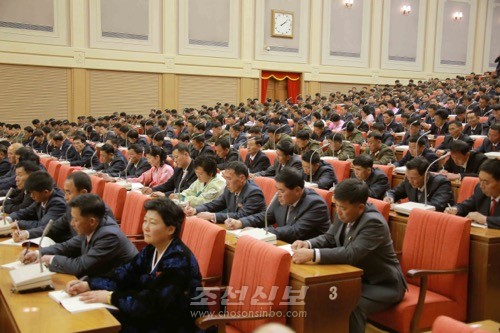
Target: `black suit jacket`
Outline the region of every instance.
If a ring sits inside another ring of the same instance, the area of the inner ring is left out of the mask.
[[[10,214],[24,208],[26,208],[33,204],[33,200],[30,194],[24,190],[15,189],[9,199],[5,200],[3,204],[5,213]]]
[[[141,174],[151,169],[151,166],[145,157],[141,157],[137,165],[130,163],[127,169],[127,178],[136,178],[140,177]]]
[[[438,128],[435,123],[432,124],[430,128],[430,134],[437,136],[444,135],[448,134],[448,127],[449,123],[447,122],[446,121],[440,129],[438,134]]]
[[[87,144],[84,148],[81,153],[75,153],[70,160],[70,165],[73,166],[81,166],[86,168],[90,168],[96,166],[100,164],[100,163],[96,153],[94,156],[95,151],[91,146]]]
[[[59,149],[55,147],[51,152],[51,156],[65,160],[72,160],[77,153],[75,148],[72,145],[69,140],[64,140],[62,145]]]
[[[500,144],[497,144],[494,148],[492,142],[487,138],[486,137],[481,145],[476,151],[480,153],[495,152],[496,152],[500,151]]]
[[[381,200],[384,196],[386,192],[390,189],[390,185],[387,176],[385,172],[377,168],[372,168],[371,174],[365,181],[369,189],[369,197]],[[351,178],[356,178],[354,173],[352,173]]]
[[[429,179],[427,183],[427,203],[435,207],[436,211],[442,212],[449,204],[454,206],[454,195],[452,190],[451,183],[445,176],[429,174]],[[386,196],[393,198],[395,203],[401,199],[408,198],[411,202],[425,203],[425,191],[420,192],[418,188],[413,188],[407,179],[406,179],[395,188],[388,191]]]
[[[4,158],[4,159],[0,161],[0,177],[5,175],[10,171],[11,167],[11,165],[8,159],[9,158]]]
[[[450,150],[450,148],[454,141],[453,137],[450,135],[446,135],[443,141],[436,149],[439,150]],[[466,142],[469,146],[471,150],[473,147],[474,142],[472,138],[471,138],[467,135],[462,133],[457,140],[460,140]]]
[[[312,179],[312,183],[318,184],[318,188],[328,190],[334,185],[332,184],[337,184],[337,179],[333,167],[328,163],[320,159],[320,164],[318,170],[313,174]],[[303,173],[303,179],[308,182],[310,181],[310,175]]]
[[[425,148],[421,156],[431,163],[437,159],[438,158],[436,154],[430,150],[426,148]],[[408,162],[412,160],[414,157],[411,153],[409,149],[404,157],[399,161],[395,163],[394,164],[395,167],[401,166],[405,166]],[[430,171],[435,172],[439,171],[438,170],[438,164],[436,163],[431,167]]]
[[[182,180],[183,172],[183,168],[175,168],[173,176],[166,182],[157,186],[151,190],[156,191],[164,192],[167,197],[175,191],[179,193],[189,188],[192,183],[198,179],[194,171],[194,161],[192,161],[188,167],[186,176]]]
[[[239,219],[243,217],[253,215],[265,211],[266,205],[263,193],[259,186],[249,179],[237,197],[226,188],[224,190],[223,194],[216,199],[208,203],[195,207],[197,212],[210,212],[215,213],[217,223],[223,223],[226,218],[230,218]]]
[[[126,163],[124,162],[122,158],[115,153],[115,155],[112,161],[108,163],[103,163],[94,168],[94,170],[109,174],[110,176],[115,177],[124,176],[124,172],[126,167]]]
[[[14,220],[18,220],[18,224],[21,229],[29,229],[41,226],[46,226],[50,219],[55,220],[66,213],[66,203],[63,191],[56,187],[55,187],[51,196],[47,202],[44,209],[41,204],[42,203],[34,202],[28,207],[13,213],[9,216]]]
[[[210,146],[211,145],[205,144],[200,151],[193,149],[191,150],[190,155],[193,160],[197,158],[199,156],[205,154],[212,156],[216,155],[214,153],[214,152]]]
[[[356,126],[356,128],[362,132],[368,132],[369,130],[369,126],[366,122],[362,121],[359,126]]]
[[[489,228],[500,229],[500,205],[497,204],[494,215],[490,215],[491,201],[491,197],[488,197],[482,192],[479,184],[477,184],[474,191],[473,195],[469,198],[456,206],[458,210],[457,215],[461,216],[465,216],[471,212],[478,212],[483,215],[487,216],[487,224]]]
[[[488,127],[487,125],[482,123],[478,123],[475,129],[472,129],[472,128],[469,124],[465,125],[464,130],[463,128],[463,133],[470,136],[471,135],[487,135],[488,131]]]
[[[238,151],[233,148],[229,148],[228,154],[224,159],[219,157],[220,156],[216,156],[217,168],[220,170],[224,170],[230,162],[237,161],[239,160],[239,155]]]
[[[264,171],[253,174],[256,176],[269,177],[274,177],[280,173],[283,167],[279,162],[277,158],[276,158],[274,162],[274,164]],[[300,171],[302,171],[302,163],[300,157],[297,155],[293,155],[288,161],[284,167],[291,167],[296,169]]]
[[[267,215],[269,232],[276,234],[278,240],[282,240],[288,243],[292,243],[297,240],[306,239],[320,235],[328,230],[330,223],[330,219],[327,206],[323,198],[312,189],[305,188],[301,197],[294,208],[288,212],[289,206],[282,206],[276,198],[273,200],[268,209]],[[264,227],[265,223],[265,211],[257,214],[239,219],[245,227],[251,226],[256,227]]]
[[[479,168],[484,161],[488,158],[481,153],[473,151],[469,151],[470,155],[465,169],[456,165],[452,158],[449,158],[444,165],[445,170],[451,173],[460,174],[461,178],[468,177],[466,176],[473,177],[478,177]]]
[[[248,168],[250,173],[255,173],[263,171],[270,167],[270,163],[269,159],[266,155],[266,154],[259,150],[252,161],[250,161],[250,156],[248,153],[245,159],[245,164]]]

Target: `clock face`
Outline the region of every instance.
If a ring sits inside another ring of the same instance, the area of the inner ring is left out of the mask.
[[[282,37],[293,38],[293,13],[273,10],[272,15],[272,24],[271,31],[273,37]]]

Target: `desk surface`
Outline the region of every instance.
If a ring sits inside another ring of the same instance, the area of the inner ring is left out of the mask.
[[[118,332],[120,329],[120,324],[107,310],[102,309],[72,314],[54,301],[47,294],[47,292],[41,292],[25,294],[16,294],[11,292],[12,285],[8,269],[0,269],[0,310],[1,324],[8,323],[10,327],[3,326],[0,330],[6,332],[12,330],[15,332],[82,332]],[[12,246],[0,245],[0,265],[15,261],[20,251],[20,247]],[[64,289],[67,282],[75,278],[73,276],[64,274],[55,274],[52,279],[54,288],[58,290]]]

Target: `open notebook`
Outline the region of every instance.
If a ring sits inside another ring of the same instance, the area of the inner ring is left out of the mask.
[[[49,297],[58,303],[59,303],[67,310],[72,313],[76,313],[98,309],[105,308],[115,310],[119,310],[115,306],[107,304],[101,303],[86,303],[80,300],[80,296],[71,296],[63,290],[53,291],[48,293]]]
[[[22,246],[26,246],[28,242],[29,243],[34,247],[38,247],[40,242],[41,237],[37,237],[39,238],[35,238],[21,242],[16,242],[11,238],[4,241],[0,242],[0,245],[7,245]],[[56,244],[52,239],[48,237],[44,237],[42,247],[47,247]]]

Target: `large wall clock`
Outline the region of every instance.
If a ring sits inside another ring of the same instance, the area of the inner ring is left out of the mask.
[[[284,11],[280,10],[272,10],[271,27],[271,35],[274,37],[293,38],[293,32],[294,16],[293,12]]]

